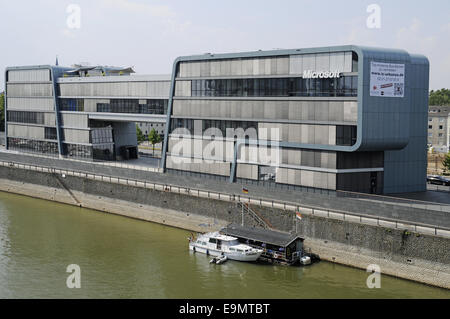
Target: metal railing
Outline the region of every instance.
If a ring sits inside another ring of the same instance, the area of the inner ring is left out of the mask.
[[[268,222],[261,216],[253,210],[250,208],[248,203],[238,202],[236,203],[239,205],[237,205],[242,211],[242,213],[246,212],[259,226],[265,229],[271,229],[272,227],[273,226]]]
[[[334,219],[396,229],[409,230],[419,233],[445,237],[450,237],[450,228],[444,227],[439,227],[432,225],[384,217],[380,217],[363,214],[351,213],[337,210],[327,209],[285,201],[279,201],[227,193],[173,185],[169,184],[164,184],[127,178],[123,178],[80,171],[65,169],[61,169],[40,165],[24,164],[16,162],[6,161],[0,160],[0,166],[12,167],[22,169],[79,177],[99,181],[138,187],[155,190],[188,195],[200,198],[214,199],[231,202],[245,203],[255,205],[262,207],[274,208],[301,214]]]
[[[422,209],[429,210],[441,211],[450,213],[450,204],[435,202],[425,201],[413,199],[398,197],[382,195],[370,194],[336,190],[337,197],[342,197],[370,200],[387,204],[399,204],[406,207]]]
[[[307,192],[318,193],[322,195],[326,195],[329,197],[344,197],[367,200],[372,200],[386,204],[398,204],[406,207],[429,210],[448,212],[450,213],[450,204],[418,200],[405,198],[382,195],[335,190],[325,190],[314,188],[300,191]],[[43,158],[48,158],[67,161],[71,161],[81,163],[91,163],[108,167],[112,167],[136,170],[140,170],[148,172],[160,173],[164,172],[161,168],[141,165],[124,164],[119,162],[111,161],[91,160],[71,158],[61,158],[32,153],[20,153],[18,154]],[[445,191],[450,191],[450,187],[447,186],[431,185],[427,184],[427,190]],[[7,153],[16,154],[17,152],[6,151]]]
[[[141,165],[135,165],[125,164],[115,161],[90,160],[86,159],[68,158],[63,157],[61,158],[57,156],[47,156],[35,153],[23,153],[15,151],[7,150],[9,151],[3,150],[2,152],[9,154],[18,154],[22,155],[42,158],[46,158],[54,160],[60,160],[80,163],[89,164],[89,163],[99,165],[111,167],[115,167],[129,169],[146,171],[151,172],[162,172],[162,169],[158,167],[154,167]]]

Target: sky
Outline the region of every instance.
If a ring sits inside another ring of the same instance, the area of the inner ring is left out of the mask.
[[[146,0],[42,0],[38,1],[0,0],[0,28],[1,32],[0,69],[10,66],[45,64],[54,64],[57,54],[60,65],[70,66],[76,63],[86,62],[95,65],[133,66],[138,74],[170,74],[175,57],[207,53],[223,53],[262,50],[303,48],[351,44],[404,49],[411,53],[421,53],[430,59],[430,89],[450,88],[450,0],[421,1],[411,0],[370,1],[358,0],[333,1],[293,0],[230,0],[224,1],[208,0]],[[373,17],[374,11],[366,12],[372,3],[379,7],[379,27],[368,28],[367,19]],[[4,88],[4,76],[0,76],[0,88]]]

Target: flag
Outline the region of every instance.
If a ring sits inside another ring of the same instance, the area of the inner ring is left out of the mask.
[[[297,218],[301,220],[302,218],[302,214],[301,216],[300,212],[296,212],[296,214]]]
[[[246,194],[248,194],[248,189],[244,188],[242,188],[242,192]]]

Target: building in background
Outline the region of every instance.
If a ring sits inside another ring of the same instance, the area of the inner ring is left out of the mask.
[[[429,65],[426,57],[410,54],[406,51],[352,46],[266,51],[181,57],[176,60],[173,72],[174,90],[171,94],[163,165],[170,172],[210,177],[236,182],[260,184],[272,187],[289,185],[293,188],[313,188],[375,193],[392,193],[422,191],[426,189],[426,156]],[[269,166],[250,154],[268,153],[268,142],[277,141],[282,155],[278,166]],[[225,133],[227,128],[239,128],[256,132],[256,136],[230,136]],[[202,132],[210,128],[219,128],[222,134],[211,136]],[[190,152],[179,152],[179,142],[185,143]],[[205,151],[209,147],[215,148],[215,152]],[[274,128],[279,134],[270,135]],[[226,154],[218,157],[213,154]]]
[[[450,106],[429,106],[428,121],[428,144],[432,147],[433,151],[440,153],[448,153],[450,150]]]
[[[13,150],[88,159],[111,160],[133,158],[137,157],[136,122],[165,124],[166,119],[170,76],[160,76],[130,75],[135,72],[130,68],[78,66],[74,68],[66,68],[51,66],[34,66],[32,67],[12,67],[6,69],[7,123],[7,148]]]

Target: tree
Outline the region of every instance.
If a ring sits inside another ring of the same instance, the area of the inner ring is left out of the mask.
[[[429,96],[429,105],[434,106],[439,106],[450,105],[450,90],[448,89],[444,89],[443,87],[443,89],[435,91],[431,89]]]
[[[446,175],[450,173],[450,152],[448,152],[444,158],[442,162],[442,163],[444,167],[444,174],[446,174]]]
[[[136,123],[136,131],[138,144],[142,143],[145,139],[144,135],[143,135],[142,131]]]
[[[4,131],[5,129],[4,124],[5,126],[5,117],[4,102],[5,96],[3,91],[0,95],[0,131]]]
[[[154,145],[160,142],[161,142],[161,138],[159,134],[158,134],[154,128],[153,127],[149,134],[149,138],[148,136],[149,141],[152,145],[153,149],[153,156],[154,154],[154,149],[155,149]]]

